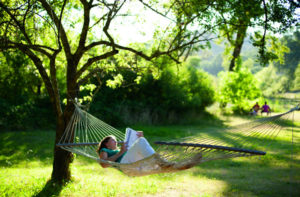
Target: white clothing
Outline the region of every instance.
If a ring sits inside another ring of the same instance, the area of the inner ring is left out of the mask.
[[[131,147],[126,153],[120,162],[121,163],[132,163],[141,160],[154,154],[155,152],[154,150],[149,143],[144,137],[141,137],[137,139]]]

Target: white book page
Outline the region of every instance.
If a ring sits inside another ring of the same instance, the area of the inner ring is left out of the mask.
[[[129,149],[132,145],[138,138],[137,133],[138,135],[138,132],[130,128],[126,128],[125,142],[127,146],[127,149]]]

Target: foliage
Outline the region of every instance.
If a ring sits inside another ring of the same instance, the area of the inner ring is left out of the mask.
[[[174,7],[178,20],[183,19],[186,17],[191,18],[198,27],[204,24],[210,27],[214,33],[218,33],[220,38],[223,40],[227,39],[227,47],[230,52],[230,56],[227,57],[230,59],[229,70],[233,72],[235,65],[235,61],[239,61],[240,55],[244,40],[248,36],[250,36],[253,46],[259,47],[259,59],[261,63],[265,65],[270,61],[278,58],[276,50],[281,49],[275,47],[276,51],[267,49],[268,45],[268,39],[274,40],[268,32],[272,34],[277,33],[284,33],[298,24],[298,20],[296,10],[300,7],[299,3],[292,1],[285,0],[283,1],[272,0],[267,2],[258,0],[253,1],[237,0],[226,0],[210,1],[204,0],[196,1],[174,1],[175,6]],[[201,31],[201,28],[195,27],[196,31]]]
[[[202,69],[212,75],[217,76],[219,72],[224,70],[224,68],[222,66],[222,62],[223,60],[221,54],[202,54],[199,56],[191,56],[187,59],[186,63],[190,66],[192,66],[198,69]],[[207,57],[208,56],[210,57]],[[213,58],[210,58],[211,57]]]
[[[219,75],[221,84],[219,85],[218,98],[221,107],[225,107],[228,103],[233,105],[233,111],[239,113],[249,112],[249,102],[256,99],[261,96],[261,92],[258,86],[257,81],[248,69],[242,69],[235,72],[221,72]]]
[[[272,65],[274,64],[271,64],[267,67],[266,67],[257,73],[255,75],[259,82],[259,86],[264,96],[272,96],[276,94],[285,92],[289,90],[289,83],[288,76],[278,73],[277,69]]]
[[[298,89],[295,86],[295,82],[292,81],[296,78],[297,78],[296,71],[297,68],[300,62],[300,58],[298,54],[300,49],[300,34],[299,30],[293,33],[293,35],[287,35],[282,38],[282,42],[289,48],[289,52],[284,55],[284,61],[282,62],[278,62],[274,63],[274,67],[277,68],[278,72],[282,75],[286,75],[289,84],[290,84],[287,90],[291,90],[294,88]],[[292,85],[294,82],[294,86]]]
[[[295,71],[294,76],[295,74],[294,85],[293,83],[294,87],[294,90],[300,90],[300,63],[299,63]]]
[[[125,81],[131,85],[123,87],[125,86],[118,87],[114,90],[106,86],[102,88],[98,95],[97,94],[91,108],[91,111],[113,125],[119,125],[123,123],[134,123],[138,122],[149,123],[169,123],[184,119],[184,114],[193,111],[199,113],[203,112],[204,108],[214,102],[214,91],[211,84],[212,82],[207,74],[193,67],[184,65],[180,66],[172,65],[161,70],[158,79],[151,74],[144,74],[139,83],[139,84],[132,83],[138,74],[125,70],[121,73]],[[165,65],[166,62],[162,61],[161,64]]]
[[[40,87],[42,83],[35,68],[31,66],[28,58],[18,51],[12,52],[5,52],[0,55],[1,72],[0,75],[0,97],[6,100],[12,104],[22,103],[29,99],[34,98],[34,94],[41,94]]]
[[[283,93],[292,90],[297,90],[297,76],[296,72],[297,66],[300,61],[298,54],[300,43],[298,38],[300,34],[297,30],[293,35],[287,35],[280,40],[273,43],[272,49],[274,47],[280,49],[277,50],[280,61],[275,61],[267,66],[269,67],[264,68],[255,74],[256,77],[259,81],[259,85],[262,91],[265,96],[274,96],[274,94]],[[265,77],[270,76],[272,77]]]
[[[0,130],[14,130],[30,128],[52,128],[54,125],[54,120],[50,102],[48,97],[46,96],[42,86],[42,82],[35,68],[30,63],[29,59],[21,53],[17,51],[12,52],[5,52],[0,55],[0,63],[1,67],[0,80]]]

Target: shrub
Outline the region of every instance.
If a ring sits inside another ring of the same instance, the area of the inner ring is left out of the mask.
[[[240,70],[235,72],[222,72],[219,74],[220,80],[219,90],[218,95],[218,99],[221,104],[221,106],[225,106],[230,103],[233,105],[233,111],[236,113],[244,113],[249,112],[250,106],[249,102],[256,99],[261,96],[261,92],[258,87],[257,82],[249,70],[245,69]]]
[[[106,86],[102,88],[99,95],[97,95],[90,110],[96,115],[105,114],[102,119],[114,125],[121,125],[125,123],[150,123],[175,122],[182,118],[182,114],[189,111],[203,112],[204,108],[214,102],[214,91],[211,84],[211,80],[207,74],[192,67],[184,66],[182,67],[172,67],[164,68],[157,79],[150,73],[144,75],[139,84],[132,85],[125,88],[123,87],[119,87],[114,90]],[[124,81],[132,81],[136,78],[136,74],[130,71],[124,71],[122,73]]]

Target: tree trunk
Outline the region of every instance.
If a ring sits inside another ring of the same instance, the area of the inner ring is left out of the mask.
[[[59,116],[59,113],[57,113],[57,122],[56,135],[55,144],[57,144],[61,138],[73,114],[75,108],[73,102],[70,100],[74,100],[78,96],[79,88],[76,82],[76,72],[77,72],[76,68],[78,64],[78,60],[74,58],[69,58],[68,62],[67,71],[67,93],[68,97],[67,105],[65,109],[63,114]],[[70,180],[71,176],[71,172],[69,166],[73,159],[73,154],[68,151],[63,150],[59,147],[55,146],[54,149],[54,159],[53,164],[52,181],[61,182]]]
[[[61,182],[70,180],[71,176],[71,172],[69,168],[71,161],[72,163],[73,157],[72,153],[71,153],[60,148],[55,145],[54,148],[54,156],[53,165],[52,178],[51,176],[52,181],[57,182]],[[57,144],[61,138],[70,119],[72,115],[74,108],[74,106],[71,110],[72,106],[66,107],[66,111],[63,116],[57,118],[57,122],[56,135],[55,144]]]
[[[233,71],[235,67],[235,62],[236,60],[240,55],[244,40],[245,36],[246,36],[247,26],[245,26],[241,27],[238,31],[237,36],[236,34],[235,48],[234,46],[233,56],[229,67],[229,71]]]

